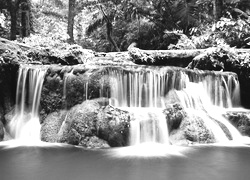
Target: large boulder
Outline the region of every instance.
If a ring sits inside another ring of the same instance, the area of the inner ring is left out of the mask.
[[[166,117],[166,119],[168,126],[170,138],[170,143],[172,144],[176,144],[183,145],[197,143],[211,143],[215,142],[214,136],[206,126],[202,118],[196,113],[191,111],[187,111],[181,104],[180,100],[176,92],[176,90],[170,90],[165,99],[166,108],[165,108],[163,113]]]
[[[58,112],[54,112],[48,115],[44,121],[41,127],[41,140],[47,142],[58,142],[60,138],[60,132],[62,125],[65,120],[67,115],[67,111],[60,111]]]
[[[86,147],[91,148],[95,147],[96,148],[102,148],[109,147],[105,141],[101,139],[96,136],[97,129],[96,128],[97,115],[100,108],[100,104],[94,100],[86,101],[81,104],[75,106],[68,111],[64,111],[54,112],[48,115],[44,121],[42,125],[41,132],[41,140],[49,142],[57,142],[64,143]]]
[[[74,106],[68,113],[61,128],[62,128],[62,132],[60,133],[61,137],[60,136],[59,142],[60,142],[87,147],[88,147],[90,143],[93,147],[93,142],[88,142],[92,140],[97,141],[97,145],[103,147],[107,147],[107,145],[105,141],[99,140],[96,136],[97,132],[96,123],[98,118],[97,116],[100,108],[100,104],[97,101],[91,100],[87,101],[85,101],[81,104]]]
[[[46,64],[54,64],[69,65],[84,64],[89,59],[93,59],[91,58],[95,57],[95,52],[91,50],[85,49],[78,45],[73,44],[75,45],[64,44],[64,46],[56,48],[42,48],[40,47],[35,49],[31,49],[31,50],[27,52],[27,56],[34,61],[41,62],[39,63]]]
[[[46,118],[47,115],[53,112],[64,109],[69,109],[75,105],[80,104],[84,101],[101,97],[109,97],[106,90],[109,86],[109,81],[108,76],[103,75],[103,68],[87,68],[84,66],[59,66],[53,65],[55,66],[49,66],[43,85],[41,96],[41,110],[40,114],[42,118],[42,120]]]
[[[41,98],[40,105],[41,109],[40,113],[41,119],[41,123],[45,119],[47,115],[53,112],[59,111],[59,110],[63,109],[63,81],[61,76],[60,75],[61,68],[54,68],[53,67],[53,71],[51,70],[52,68],[49,69],[48,69],[43,85],[41,93]]]
[[[129,127],[130,117],[128,112],[113,107],[108,105],[104,106],[106,104],[105,100],[101,99],[95,100],[88,100],[71,108],[70,110],[66,111],[53,112],[47,116],[42,125],[41,132],[41,137],[43,141],[52,142],[57,142],[64,143],[86,147],[91,148],[102,148],[124,146],[128,145],[128,141]]]
[[[115,147],[124,146],[128,145],[129,141],[129,134],[130,120],[130,116],[129,112],[122,110],[119,109],[109,105],[105,106],[103,106],[98,114],[97,129],[97,136],[107,141],[111,147]]]
[[[204,122],[201,117],[198,116],[193,114],[194,115],[189,114],[188,116],[183,119],[178,129],[173,130],[170,134],[170,142],[173,144],[187,144],[200,143],[204,144],[209,143],[213,143],[216,141],[215,140],[214,136],[206,126],[204,123]]]
[[[228,119],[240,132],[241,134],[246,136],[250,136],[250,112],[248,111],[228,111],[228,113],[227,111],[225,115],[224,113],[224,117]]]
[[[187,114],[184,109],[179,103],[174,103],[176,104],[167,104],[166,107],[163,112],[166,117],[166,118],[168,125],[169,132],[173,131],[174,130],[179,128],[181,123],[183,120],[187,115]]]
[[[15,42],[14,41],[10,41],[6,39],[2,38],[0,38],[0,64],[2,63],[19,64],[22,62],[27,62],[28,60],[27,56],[26,55],[25,51],[30,49],[32,48],[24,44]]]

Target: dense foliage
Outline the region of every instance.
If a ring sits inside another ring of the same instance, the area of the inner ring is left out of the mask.
[[[218,46],[228,46],[240,48],[248,48],[250,40],[250,1],[246,0],[156,0],[89,0],[85,1],[79,0],[74,1],[62,0],[45,0],[41,1],[31,0],[1,0],[0,5],[0,37],[19,40],[29,45],[47,48],[55,48],[66,47],[68,42],[77,44],[87,49],[92,49],[96,51],[125,51],[131,43],[136,42],[137,46],[142,49],[187,49],[204,48]],[[15,7],[15,13],[12,12]]]

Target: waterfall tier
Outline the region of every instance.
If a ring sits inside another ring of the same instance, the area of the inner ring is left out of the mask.
[[[241,135],[236,128],[223,117],[221,112],[226,108],[236,107],[240,105],[240,91],[238,79],[236,74],[228,72],[220,72],[193,70],[174,67],[156,67],[136,66],[92,68],[78,65],[79,66],[51,66],[44,68],[37,66],[22,66],[19,71],[17,91],[15,116],[9,125],[12,135],[16,138],[32,136],[39,140],[40,126],[39,121],[44,125],[44,122],[51,123],[49,118],[54,119],[64,117],[64,120],[56,120],[57,125],[49,125],[46,127],[55,127],[54,133],[57,138],[47,138],[55,141],[66,138],[58,136],[65,136],[71,138],[70,142],[80,142],[81,139],[72,141],[72,139],[83,136],[86,138],[84,133],[77,124],[84,120],[78,119],[75,105],[85,103],[83,107],[87,107],[87,100],[102,98],[103,100],[98,99],[94,109],[100,109],[99,115],[104,114],[108,117],[102,118],[108,121],[108,125],[103,126],[103,122],[93,121],[101,126],[101,128],[96,125],[92,127],[95,136],[107,140],[124,138],[121,143],[115,143],[111,142],[111,144],[127,145],[129,140],[129,145],[135,145],[143,143],[155,143],[168,144],[172,141],[170,137],[178,130],[183,131],[180,136],[192,141],[201,142],[213,142],[228,141],[228,139],[240,139]],[[103,113],[99,106],[105,106],[108,104],[116,109],[127,110],[124,119],[117,116],[113,117],[109,117],[112,113],[116,114],[116,110],[111,113],[107,112]],[[109,131],[113,128],[111,138],[108,132],[99,133],[102,128]],[[66,135],[71,127],[77,128],[70,135]],[[167,116],[165,109],[171,107]],[[39,101],[41,106],[41,111],[38,113]],[[183,111],[180,119],[178,115],[179,111]],[[77,132],[76,137],[72,138],[76,130]],[[204,127],[204,130],[197,130],[198,125],[200,129]],[[190,134],[190,128],[195,135]],[[28,130],[34,130],[37,134],[31,132]],[[175,109],[175,107],[181,107],[181,109]],[[48,131],[44,128],[43,133]],[[219,110],[221,113],[214,113]],[[86,122],[89,121],[86,115]],[[207,135],[200,135],[205,132]],[[74,126],[69,126],[72,122]],[[131,129],[127,131],[128,126]],[[110,125],[109,121],[113,121]],[[172,122],[179,121],[179,123]]]
[[[44,78],[46,73],[46,69],[42,68],[34,68],[31,66],[21,66],[19,70],[18,77],[16,95],[16,108],[15,106],[14,116],[9,124],[10,133],[13,138],[17,139],[21,139],[26,141],[29,140],[36,141],[40,141],[40,131],[39,110],[40,100],[42,87]]]
[[[182,90],[189,86],[192,83],[201,83],[202,88],[206,89],[205,99],[207,96],[213,105],[224,107],[240,106],[240,89],[237,77],[234,73],[224,72],[226,73],[196,70],[190,70],[181,68],[169,67],[156,67],[154,68],[138,68],[132,71],[127,71],[129,70],[111,68],[107,69],[107,73],[110,77],[111,85],[111,104],[115,106],[122,107],[162,107],[164,97],[172,90]],[[194,89],[191,91],[199,91],[199,89]]]
[[[216,109],[214,107],[226,108],[240,105],[240,97],[239,84],[236,76],[232,73],[227,73],[204,71],[196,71],[178,68],[169,67],[155,68],[140,68],[135,71],[120,70],[109,68],[108,73],[111,82],[110,103],[115,106],[123,108],[128,107],[132,108],[137,107],[137,111],[132,113],[137,117],[135,121],[131,123],[131,145],[135,144],[139,144],[143,142],[156,142],[163,143],[162,139],[168,139],[168,131],[166,119],[162,112],[154,110],[150,110],[150,108],[163,108],[168,104],[180,102],[179,103],[184,107],[188,113],[200,118],[213,136],[217,142],[228,141],[228,138],[223,130],[218,123],[223,124],[229,131],[233,139],[239,139],[240,133],[219,113],[211,112]],[[163,116],[160,121],[158,116]],[[146,107],[146,109],[141,107]]]

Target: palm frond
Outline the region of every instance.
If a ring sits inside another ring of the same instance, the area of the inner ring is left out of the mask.
[[[225,0],[225,3],[230,4],[237,6],[241,6],[246,8],[250,8],[250,1],[248,0]]]
[[[95,21],[88,26],[85,33],[86,33],[87,36],[90,36],[96,29],[97,31],[97,28],[101,27],[105,22],[105,21],[104,17],[100,17],[96,19],[95,20]]]
[[[192,26],[198,23],[199,17],[198,6],[196,4],[192,3],[187,3],[183,1],[180,1],[176,6],[175,17],[177,18],[178,22],[179,25],[180,23],[180,26],[185,27]]]

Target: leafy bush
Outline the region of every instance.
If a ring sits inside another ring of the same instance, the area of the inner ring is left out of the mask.
[[[219,36],[217,37],[223,38],[227,44],[228,44],[232,47],[242,48],[243,47],[249,47],[250,37],[249,39],[250,33],[250,21],[245,20],[241,19],[234,20],[226,18],[223,18],[215,24],[213,25],[212,30],[214,32]]]
[[[244,71],[244,69],[247,70],[247,74],[249,74],[250,62],[250,57],[249,53],[232,48],[228,46],[223,46],[225,47],[219,47],[211,48],[207,49],[204,53],[194,58],[193,62],[189,64],[189,68],[194,68],[210,70],[221,70],[237,72],[237,74],[239,70]]]
[[[221,20],[214,24],[204,24],[192,29],[192,36],[189,37],[183,34],[181,36],[177,44],[169,46],[169,49],[202,49],[212,47],[220,47],[227,46],[241,48],[249,48],[250,46],[250,25],[248,21],[246,20],[239,19],[235,20],[226,18],[221,18]]]
[[[65,14],[64,10],[60,10],[59,8],[51,6],[50,6],[46,4],[42,5],[37,5],[33,7],[34,23],[34,32],[28,37],[22,39],[18,39],[18,41],[20,41],[24,43],[33,47],[52,48],[61,48],[68,45],[66,45],[66,44],[69,37],[67,33],[67,18],[65,18]]]
[[[8,33],[10,30],[10,20],[8,19],[7,12],[3,13],[0,11],[0,37],[7,38],[8,38],[9,34]]]

